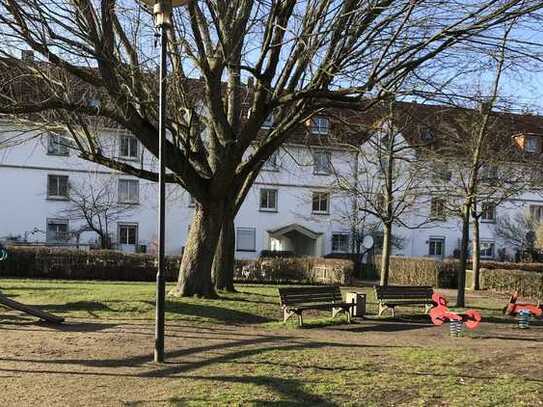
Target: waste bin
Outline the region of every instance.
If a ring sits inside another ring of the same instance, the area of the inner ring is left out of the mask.
[[[366,310],[366,293],[358,292],[347,292],[346,297],[346,303],[350,303],[354,302],[355,305],[352,309],[352,317],[364,317]]]

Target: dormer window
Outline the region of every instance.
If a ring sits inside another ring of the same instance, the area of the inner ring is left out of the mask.
[[[321,135],[325,135],[329,134],[330,124],[329,119],[325,117],[321,116],[316,116],[312,118],[310,128],[312,134]]]
[[[433,133],[431,129],[429,128],[422,128],[421,130],[420,128],[419,134],[420,140],[425,143],[429,143],[433,141]]]
[[[541,153],[541,140],[540,135],[532,134],[521,133],[513,136],[514,142],[519,149],[527,153]]]
[[[69,154],[69,147],[70,143],[65,137],[59,134],[55,133],[49,133],[47,141],[47,155],[68,156]]]
[[[525,150],[526,152],[535,153],[539,152],[539,139],[537,136],[531,135],[527,135],[529,136],[526,136]]]

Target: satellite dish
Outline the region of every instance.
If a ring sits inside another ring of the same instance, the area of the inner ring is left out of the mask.
[[[366,235],[363,239],[362,244],[364,248],[368,250],[371,249],[374,245],[374,240],[372,236],[368,235]]]

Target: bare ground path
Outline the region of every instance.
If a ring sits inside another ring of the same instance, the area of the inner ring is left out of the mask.
[[[543,405],[543,366],[540,361],[543,353],[543,325],[522,332],[511,323],[485,323],[479,330],[458,339],[448,337],[447,327],[434,328],[423,317],[395,322],[367,320],[352,325],[330,326],[311,329],[263,328],[258,326],[170,322],[167,327],[167,363],[161,366],[151,363],[153,328],[150,320],[117,321],[94,319],[72,320],[61,328],[37,324],[32,320],[8,313],[0,315],[0,406],[31,406],[208,405],[479,405],[474,397],[482,392],[488,393],[484,405],[500,405],[500,400],[507,400],[507,391],[512,394],[511,405]],[[529,395],[516,397],[514,388]],[[492,403],[492,386],[496,395],[496,404]]]

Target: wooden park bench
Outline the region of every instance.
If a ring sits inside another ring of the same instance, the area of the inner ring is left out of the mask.
[[[375,286],[375,292],[379,307],[378,315],[381,316],[386,309],[391,309],[393,318],[395,315],[395,307],[403,305],[425,305],[425,312],[429,311],[433,304],[432,299],[433,289],[429,286]]]
[[[356,304],[352,303],[348,303],[344,301],[339,286],[319,286],[317,287],[295,287],[297,288],[287,287],[278,289],[282,306],[284,313],[284,323],[293,315],[298,314],[299,326],[303,325],[302,313],[306,310],[313,309],[317,310],[328,309],[332,311],[332,319],[341,312],[346,313],[349,324],[351,321],[351,308]]]

